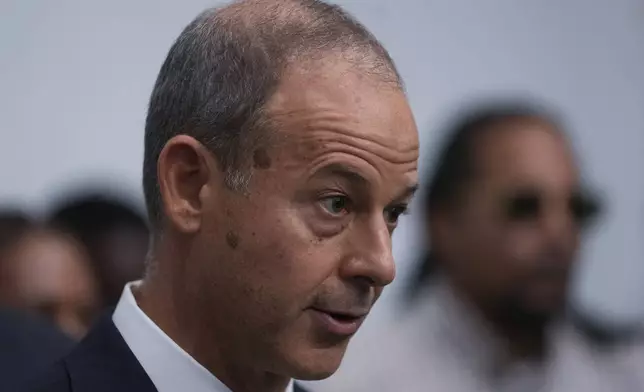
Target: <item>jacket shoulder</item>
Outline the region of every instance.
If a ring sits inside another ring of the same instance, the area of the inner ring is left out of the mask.
[[[26,385],[27,386],[20,391],[22,392],[72,392],[70,377],[63,361],[58,361],[55,365],[50,368],[44,373],[37,377]]]

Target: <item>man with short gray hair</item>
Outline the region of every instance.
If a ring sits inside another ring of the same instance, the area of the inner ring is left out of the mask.
[[[179,36],[163,64],[151,97],[146,125],[143,182],[153,237],[145,280],[128,284],[112,318],[105,319],[34,391],[103,391],[278,392],[298,390],[292,379],[320,380],[336,372],[348,343],[395,272],[391,249],[391,235],[417,187],[418,140],[416,127],[398,73],[386,50],[363,26],[337,6],[314,0],[245,0],[202,13]]]

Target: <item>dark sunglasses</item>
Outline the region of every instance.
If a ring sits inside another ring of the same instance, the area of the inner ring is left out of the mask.
[[[545,205],[544,197],[537,191],[524,190],[526,191],[520,191],[510,196],[505,200],[504,205],[505,217],[511,222],[529,222],[537,220],[543,212]],[[598,199],[587,193],[577,192],[570,196],[568,202],[568,210],[576,224],[582,227],[587,227],[601,211],[601,205]]]

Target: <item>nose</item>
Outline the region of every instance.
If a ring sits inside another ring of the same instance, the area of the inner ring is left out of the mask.
[[[572,251],[577,247],[579,239],[579,229],[574,219],[566,209],[567,206],[563,206],[558,209],[552,209],[549,214],[546,214],[543,223],[543,230],[547,243],[568,251]]]
[[[369,286],[383,287],[389,284],[394,280],[396,272],[392,251],[391,233],[380,217],[381,220],[372,222],[364,227],[358,227],[354,228],[347,239],[350,248],[349,257],[343,264],[340,273],[342,278],[362,281],[366,282]]]

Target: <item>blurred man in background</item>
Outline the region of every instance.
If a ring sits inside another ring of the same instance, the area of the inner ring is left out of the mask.
[[[432,251],[422,267],[414,293],[415,303],[410,310],[410,316],[384,335],[390,341],[383,347],[365,348],[363,356],[371,359],[363,364],[347,364],[327,390],[384,391],[524,392],[529,391],[637,391],[644,387],[638,384],[633,368],[616,359],[608,349],[572,325],[565,312],[569,287],[582,234],[598,210],[598,204],[583,188],[573,152],[560,125],[550,114],[530,105],[502,104],[478,107],[463,115],[449,132],[426,196],[428,238]]]
[[[23,233],[33,227],[34,223],[29,215],[21,210],[16,208],[5,208],[0,211],[0,260],[3,260],[3,255],[17,240],[17,239],[21,237]]]
[[[145,258],[148,246],[149,234],[146,219],[137,211],[125,203],[119,200],[96,193],[89,192],[78,196],[65,198],[64,202],[53,208],[48,220],[50,225],[71,233],[84,245],[88,253],[92,264],[96,270],[100,285],[101,301],[105,307],[115,307],[126,283],[140,279],[143,275]]]
[[[71,236],[52,229],[39,228],[34,226],[25,231],[11,243],[7,245],[0,259],[0,304],[30,311],[47,317],[73,338],[79,339],[84,336],[99,311],[98,286],[95,274],[84,248]]]
[[[0,307],[0,391],[13,391],[36,374],[52,364],[58,359],[69,351],[73,345],[73,340],[62,333],[52,324],[43,319],[20,308],[22,304],[13,303],[16,308]],[[18,209],[5,209],[0,212],[0,271],[7,262],[7,256],[15,244],[25,233],[33,228],[34,224],[30,216]],[[4,292],[7,288],[0,278],[0,291]],[[40,274],[40,271],[32,271],[32,274]],[[0,303],[5,302],[0,297]]]

